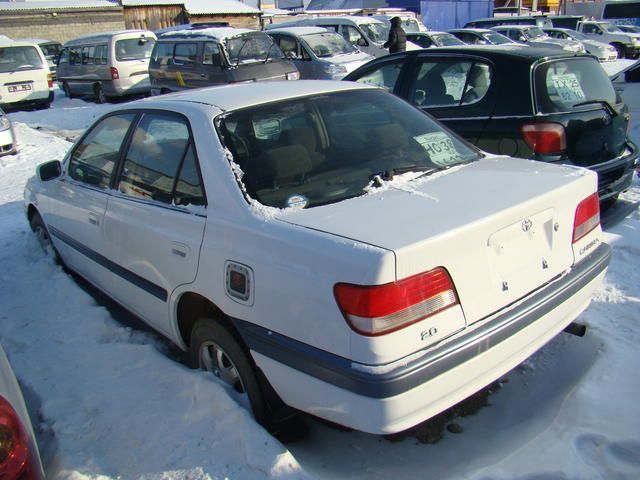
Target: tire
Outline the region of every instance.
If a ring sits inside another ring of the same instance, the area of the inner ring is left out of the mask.
[[[601,212],[606,212],[615,206],[619,196],[619,194],[617,194],[601,202],[600,207]]]
[[[104,93],[104,91],[101,85],[97,83],[94,87],[94,95],[97,103],[99,104],[103,104],[108,102],[108,98],[107,97]]]
[[[72,93],[70,87],[67,82],[63,82],[62,85],[62,89],[66,97],[70,99],[74,98]]]
[[[248,351],[232,333],[217,320],[205,317],[197,320],[191,332],[190,345],[190,355],[192,366],[212,373],[228,386],[238,393],[247,395],[255,419],[269,431],[273,431],[275,422],[258,379],[257,369]]]
[[[53,255],[56,263],[60,265],[64,265],[61,258],[53,245],[48,231],[39,213],[35,212],[30,221],[30,225],[31,229],[36,235],[39,243],[46,255]]]
[[[618,59],[622,59],[625,58],[625,49],[623,45],[616,43],[612,43],[611,46],[613,46],[616,50]]]

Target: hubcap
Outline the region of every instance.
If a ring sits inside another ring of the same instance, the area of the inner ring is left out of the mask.
[[[244,393],[245,389],[237,369],[227,354],[214,341],[208,341],[203,343],[200,349],[200,367],[206,371],[213,373],[217,377],[240,393]]]

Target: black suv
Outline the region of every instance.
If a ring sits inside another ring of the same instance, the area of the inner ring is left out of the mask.
[[[427,112],[486,152],[587,167],[598,173],[600,198],[603,204],[612,204],[620,193],[628,188],[632,181],[634,168],[639,157],[638,148],[627,138],[630,119],[628,109],[614,89],[610,80],[595,58],[546,48],[493,46],[488,47],[470,46],[405,52],[376,59],[346,76],[345,80],[372,84],[385,88]]]

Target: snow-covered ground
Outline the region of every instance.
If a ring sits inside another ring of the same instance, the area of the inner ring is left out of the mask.
[[[113,107],[57,97],[52,110],[11,113],[21,151],[17,156],[0,157],[0,338],[33,408],[49,479],[209,479],[312,478],[329,479],[362,478],[419,478],[497,480],[640,479],[640,287],[640,213],[635,203],[640,201],[640,181],[636,178],[633,187],[612,211],[605,236],[615,253],[604,284],[581,319],[590,326],[584,339],[563,334],[506,377],[501,386],[475,414],[452,419],[442,416],[434,422],[454,422],[456,434],[446,431],[439,443],[425,443],[427,425],[390,439],[338,429],[305,417],[310,432],[300,441],[285,446],[262,430],[229,391],[204,374],[185,367],[163,339],[143,328],[134,328],[130,319],[106,308],[110,305],[44,257],[24,218],[21,189],[37,164],[62,156],[73,138],[96,117]],[[640,142],[640,84],[627,85],[622,97],[633,107],[633,137]]]

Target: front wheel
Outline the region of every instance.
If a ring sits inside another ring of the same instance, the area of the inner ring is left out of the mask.
[[[101,85],[97,84],[94,88],[94,92],[96,100],[97,103],[102,104],[107,103],[108,100]]]
[[[617,54],[617,58],[620,59],[626,58],[625,57],[625,49],[623,45],[616,43],[611,44],[615,49]]]
[[[192,366],[213,374],[234,391],[241,395],[246,395],[256,420],[270,431],[273,426],[273,421],[270,408],[265,400],[257,375],[257,368],[250,357],[248,352],[227,328],[215,319],[207,318],[200,318],[195,324],[191,332],[190,351]]]
[[[64,267],[64,263],[53,245],[48,231],[40,215],[36,211],[33,215],[30,221],[31,230],[35,233],[39,243],[46,255],[52,255],[56,263]]]

